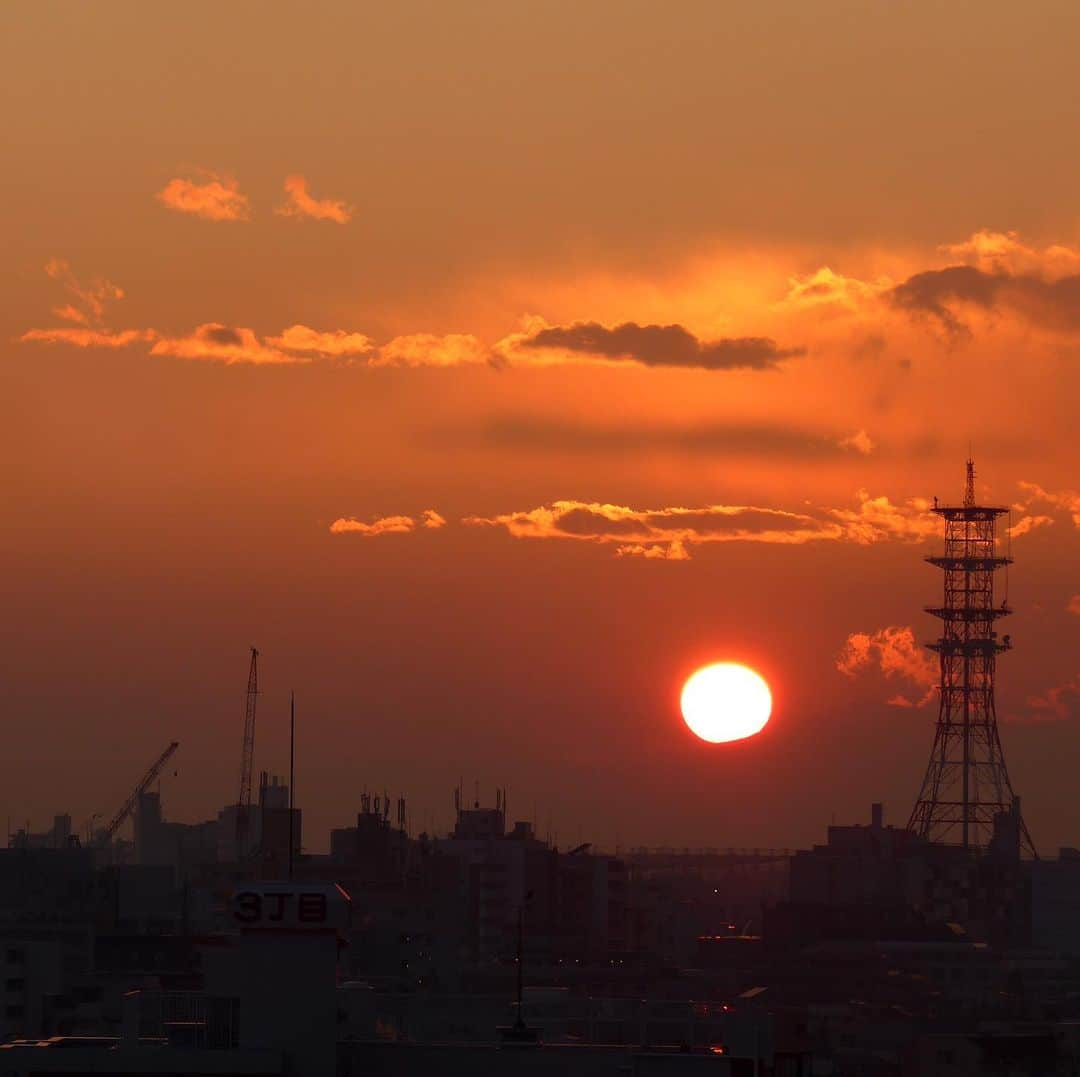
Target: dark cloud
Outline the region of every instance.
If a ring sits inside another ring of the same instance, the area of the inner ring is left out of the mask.
[[[805,354],[804,348],[780,348],[773,339],[762,337],[738,337],[706,341],[700,340],[681,325],[641,325],[629,322],[610,328],[596,322],[581,322],[566,326],[544,327],[519,342],[518,347],[536,349],[547,348],[613,359],[628,359],[652,366],[693,367],[715,370],[744,368],[751,369],[774,369],[780,360]]]
[[[622,519],[605,516],[597,513],[587,505],[568,508],[559,516],[559,529],[570,537],[593,537],[610,536],[617,539],[641,536],[643,516]]]
[[[955,304],[968,305],[985,310],[1002,310],[1011,312],[1040,327],[1064,331],[1080,330],[1080,275],[1073,275],[1050,281],[1036,276],[1003,272],[990,273],[971,266],[951,266],[944,269],[927,271],[914,275],[893,289],[890,295],[892,302],[903,310],[935,316],[949,332],[965,332],[967,327],[953,309]]]
[[[1075,677],[1064,684],[1049,689],[1041,696],[1028,697],[1028,718],[1039,720],[1074,720],[1080,716],[1080,677]]]
[[[239,345],[243,343],[241,336],[235,329],[219,326],[210,326],[203,329],[200,335],[204,339],[216,344],[225,345]]]
[[[485,443],[516,449],[533,449],[544,452],[563,451],[598,453],[664,451],[810,459],[858,456],[858,452],[843,444],[849,432],[831,433],[773,424],[723,424],[620,426],[581,424],[539,419],[529,416],[503,416],[495,419],[480,429],[478,437]]]

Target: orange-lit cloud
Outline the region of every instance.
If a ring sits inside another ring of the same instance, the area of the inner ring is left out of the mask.
[[[123,299],[124,293],[120,287],[107,280],[99,278],[84,285],[74,274],[67,261],[53,257],[45,265],[46,274],[63,285],[76,302],[52,308],[53,312],[62,319],[81,325],[100,324],[104,314],[106,302]]]
[[[86,325],[89,320],[87,314],[70,303],[53,308],[53,313],[63,320],[72,322],[82,325]]]
[[[921,498],[910,499],[896,506],[885,496],[873,498],[864,489],[857,492],[858,504],[856,509],[828,509],[828,516],[842,523],[845,539],[861,544],[869,544],[888,539],[915,542],[932,537],[940,531],[940,523],[930,512],[930,502]]]
[[[163,205],[172,210],[197,216],[211,221],[244,221],[251,217],[251,208],[248,198],[240,192],[237,181],[230,176],[207,171],[202,173],[203,179],[199,181],[183,178],[173,178],[155,196]]]
[[[1022,537],[1040,528],[1052,525],[1054,521],[1052,517],[1045,515],[1024,515],[1015,524],[1007,529],[1007,533],[1014,538]]]
[[[686,560],[690,544],[737,541],[794,544],[839,538],[840,527],[803,514],[748,506],[711,505],[698,508],[673,507],[640,510],[612,504],[561,500],[545,506],[488,517],[467,516],[463,522],[470,525],[500,527],[516,538],[564,539],[621,547],[624,555]],[[677,542],[676,556],[646,552],[645,547],[669,548]]]
[[[838,445],[842,448],[850,448],[862,455],[869,455],[873,453],[876,447],[874,443],[865,430],[861,429],[852,434],[839,440]]]
[[[319,331],[300,324],[296,324],[287,328],[278,336],[266,338],[267,345],[286,351],[317,354],[321,356],[336,357],[364,355],[373,349],[374,343],[370,338],[360,332],[350,332],[343,330]]]
[[[897,268],[903,265],[905,272],[879,275],[869,279],[846,275],[826,265],[808,274],[789,276],[786,295],[771,307],[778,316],[792,318],[797,332],[819,332],[818,349],[829,336],[828,324],[840,320],[859,324],[883,344],[896,314],[942,327],[952,339],[973,335],[980,314],[984,325],[999,328],[1002,323],[1063,333],[1080,332],[1080,249],[1058,243],[1041,249],[1023,243],[1015,233],[980,230],[962,241],[940,245],[938,252],[946,257],[946,265],[912,265],[910,257],[894,259]],[[845,341],[834,338],[833,344],[842,347]],[[857,355],[849,340],[846,350]]]
[[[411,516],[397,515],[379,518],[369,523],[349,517],[338,518],[331,524],[329,529],[332,534],[357,534],[367,537],[374,537],[385,534],[395,534],[412,532],[415,528],[415,521]]]
[[[467,516],[463,522],[471,525],[501,527],[516,538],[566,539],[621,547],[623,555],[684,560],[696,544],[740,541],[792,545],[818,541],[845,541],[863,545],[888,540],[916,542],[937,532],[937,521],[927,514],[928,505],[917,499],[896,507],[886,497],[872,498],[860,490],[858,509],[824,509],[816,514],[742,505],[709,505],[698,508],[674,507],[639,509],[605,503],[560,500],[539,507],[487,517]],[[651,547],[668,548],[678,542],[675,554],[647,553]]]
[[[853,633],[849,635],[836,659],[836,669],[847,677],[854,678],[861,673],[876,671],[887,680],[899,678],[910,682],[925,693],[917,700],[912,700],[902,693],[894,695],[886,701],[890,705],[904,707],[923,706],[933,698],[939,675],[939,663],[918,644],[911,626],[888,626],[871,633]]]
[[[819,311],[823,308],[835,307],[850,311],[856,311],[875,301],[892,287],[894,283],[890,278],[884,277],[872,282],[844,276],[835,272],[826,265],[809,274],[789,277],[787,292],[783,300],[777,305],[778,309],[814,310]]]
[[[75,324],[61,327],[35,328],[23,332],[19,338],[21,342],[60,343],[82,348],[117,349],[138,342],[148,342],[157,335],[151,329],[129,329],[114,331],[103,326],[106,303],[123,298],[124,292],[120,287],[105,279],[96,279],[85,285],[72,272],[68,263],[62,259],[51,258],[45,267],[46,274],[53,279],[59,281],[75,301],[52,309],[62,319]]]
[[[168,335],[151,329],[129,330],[116,334],[107,330],[63,328],[29,330],[20,337],[25,341],[65,342],[84,347],[117,347],[139,340],[157,340],[149,354],[196,360],[216,360],[228,363],[277,364],[287,363],[306,364],[316,359],[359,360],[368,366],[449,367],[493,362],[490,350],[476,337],[466,334],[414,334],[395,337],[379,348],[369,336],[356,331],[336,330],[322,331],[300,324],[291,325],[276,335],[261,338],[253,329],[244,327],[230,328],[218,322],[203,323],[189,333],[178,336]]]
[[[153,330],[130,329],[119,331],[78,327],[62,327],[47,329],[31,329],[21,335],[20,340],[24,342],[63,343],[82,348],[99,348],[112,349],[125,347],[137,342],[146,342],[154,339],[155,335]]]
[[[315,328],[296,322],[272,335],[207,323],[188,335],[151,328],[123,330],[129,341],[155,339],[153,354],[234,362],[273,363],[336,359],[372,366],[425,367],[489,366],[530,368],[569,363],[593,366],[752,372],[785,369],[804,393],[812,367],[793,360],[811,350],[826,364],[831,358],[888,359],[891,382],[878,370],[862,379],[881,379],[874,402],[851,401],[861,409],[840,414],[840,403],[821,409],[822,430],[780,430],[789,424],[772,420],[773,434],[764,429],[761,398],[752,402],[744,381],[737,388],[741,403],[750,403],[738,429],[715,419],[702,428],[700,413],[667,431],[638,431],[643,444],[677,449],[716,446],[724,450],[759,454],[794,452],[801,437],[806,454],[872,455],[879,435],[891,452],[897,445],[891,420],[879,419],[900,389],[905,351],[922,340],[921,321],[970,331],[973,311],[986,311],[987,321],[1027,333],[1034,353],[1050,355],[1049,337],[1031,332],[1031,325],[1080,327],[1080,274],[1069,272],[1080,253],[1060,244],[1043,250],[1023,245],[1013,234],[982,232],[945,248],[946,255],[972,263],[920,269],[920,262],[892,260],[889,275],[866,273],[866,280],[825,267],[807,275],[792,276],[776,265],[773,291],[758,283],[735,301],[713,299],[711,316],[698,295],[703,283],[682,283],[692,295],[650,295],[639,288],[622,309],[642,306],[641,318],[602,318],[612,302],[585,289],[576,303],[585,316],[554,320],[527,315],[517,331],[499,336],[497,332],[402,333],[381,344],[353,328]],[[115,335],[101,324],[104,305],[124,292],[106,280],[81,285],[59,259],[48,269],[69,291],[70,301],[53,309],[70,325],[101,329],[104,335],[68,335],[35,326],[24,338],[113,348]],[[183,209],[223,220],[249,211],[233,179],[209,176],[203,181],[181,180]],[[1015,526],[1014,536],[1044,526],[1051,513],[1030,511]],[[576,441],[613,442],[631,435],[611,430],[601,433],[581,432]],[[852,429],[851,415],[875,421],[874,437],[866,428]],[[750,334],[739,330],[760,325],[768,332]],[[848,528],[856,522],[836,517]]]
[[[528,316],[523,331],[506,336],[494,349],[507,360],[546,363],[597,361],[616,363],[631,362],[645,366],[701,368],[711,370],[749,369],[764,370],[777,368],[780,361],[805,354],[804,348],[782,348],[769,337],[737,337],[701,340],[680,324],[644,325],[628,322],[609,327],[593,321],[576,322],[566,326],[550,325],[535,316]]]
[[[441,367],[487,363],[491,361],[490,352],[477,337],[467,334],[451,334],[442,336],[422,333],[396,337],[380,348],[368,361],[370,366]]]
[[[179,337],[160,337],[150,350],[150,354],[156,356],[169,356],[186,359],[218,361],[228,364],[244,363],[259,364],[306,363],[312,361],[306,357],[284,352],[260,340],[252,329],[243,327],[231,328],[218,323],[208,323],[198,326],[192,333]]]
[[[1048,491],[1035,483],[1021,480],[1018,484],[1026,495],[1015,507],[1019,510],[1026,512],[1034,505],[1044,505],[1067,513],[1076,527],[1080,529],[1080,493],[1073,490]],[[1047,517],[1038,517],[1042,520],[1047,520]],[[1031,530],[1030,526],[1025,530]]]
[[[975,233],[965,241],[942,245],[939,249],[950,256],[987,274],[1029,274],[1055,280],[1080,273],[1080,250],[1064,245],[1052,245],[1041,250],[1028,246],[1020,241],[1017,233],[1012,231],[1004,233],[984,229]]]
[[[395,515],[375,519],[369,523],[352,517],[337,518],[329,527],[331,534],[358,534],[365,537],[373,537],[386,534],[401,534],[413,532],[417,526],[417,521],[411,515]],[[438,529],[446,525],[446,520],[435,509],[425,509],[421,515],[421,527],[428,529]]]
[[[326,199],[315,199],[309,194],[306,178],[298,173],[287,177],[284,183],[287,201],[274,210],[277,215],[326,221],[344,224],[350,220],[354,210],[341,201]]]
[[[685,561],[690,560],[690,554],[683,541],[676,539],[666,545],[662,544],[650,545],[633,544],[618,546],[615,551],[617,557],[638,557],[655,560],[668,560]]]
[[[1075,615],[1080,616],[1080,593],[1072,596],[1066,606],[1066,611]]]

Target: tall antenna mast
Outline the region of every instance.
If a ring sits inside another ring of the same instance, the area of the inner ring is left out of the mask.
[[[236,818],[236,842],[238,859],[244,852],[243,846],[248,835],[250,822],[256,711],[258,689],[257,666],[258,650],[252,646],[246,698],[245,717],[243,733],[239,800]]]
[[[928,646],[940,655],[939,711],[934,743],[922,786],[907,827],[930,841],[958,844],[966,848],[985,848],[994,834],[996,817],[1007,812],[1015,818],[1022,851],[1036,855],[1008,775],[998,731],[995,700],[996,655],[1012,647],[1008,634],[999,642],[994,627],[997,619],[1013,612],[1005,603],[995,604],[993,591],[995,571],[1011,562],[1009,556],[996,556],[996,520],[1009,509],[976,504],[974,462],[967,460],[965,494],[963,506],[937,506],[932,510],[945,521],[944,554],[926,559],[944,572],[944,598],[942,606],[925,607],[927,612],[942,620],[942,635]]]
[[[289,787],[289,841],[288,864],[288,880],[292,881],[293,875],[295,833],[294,815],[295,793],[295,694],[291,691],[290,696],[290,764]]]

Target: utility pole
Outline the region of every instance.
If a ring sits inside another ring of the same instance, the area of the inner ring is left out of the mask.
[[[518,907],[517,928],[517,1013],[515,1028],[520,1031],[524,1031],[525,1025],[523,1014],[523,937],[524,915],[524,902]]]
[[[291,691],[290,696],[290,761],[289,784],[288,839],[289,843],[288,862],[288,879],[291,883],[293,878],[295,827],[294,805],[295,801],[295,694]]]

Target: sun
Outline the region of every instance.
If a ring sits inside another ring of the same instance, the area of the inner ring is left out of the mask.
[[[681,710],[687,726],[701,739],[714,743],[721,743],[743,739],[759,733],[769,720],[772,708],[772,697],[768,684],[757,672],[740,663],[722,662],[703,667],[690,676],[684,685],[681,696]]]

